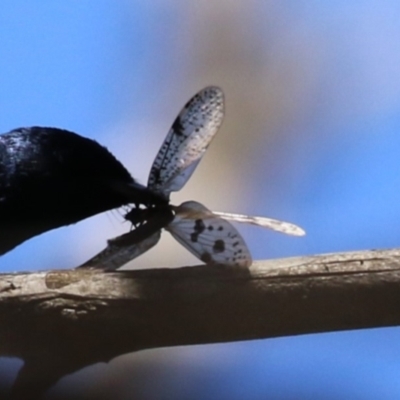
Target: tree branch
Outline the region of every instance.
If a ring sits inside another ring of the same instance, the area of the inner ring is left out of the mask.
[[[58,270],[33,273],[0,274],[0,355],[18,357],[25,361],[14,386],[13,398],[36,398],[64,375],[99,361],[106,362],[119,355],[139,350],[158,347],[246,340],[329,331],[400,325],[400,249],[380,251],[368,251],[292,258],[255,262],[249,271],[200,266],[175,269],[160,269],[106,273],[93,270]]]

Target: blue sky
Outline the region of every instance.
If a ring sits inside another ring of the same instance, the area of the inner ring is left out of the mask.
[[[18,127],[36,125],[65,128],[93,138],[106,145],[143,182],[159,144],[181,106],[197,90],[211,83],[223,86],[227,96],[227,117],[221,132],[182,196],[197,196],[208,205],[221,208],[218,197],[229,188],[229,211],[263,214],[299,223],[307,229],[307,238],[295,240],[249,228],[241,228],[256,259],[349,250],[396,247],[400,242],[400,47],[399,3],[392,1],[292,1],[252,2],[253,10],[245,0],[235,3],[238,9],[221,2],[215,11],[205,0],[192,5],[176,0],[147,2],[141,1],[6,1],[2,2],[0,17],[0,132]],[[265,398],[272,399],[325,398],[399,399],[400,391],[398,376],[400,361],[399,328],[390,328],[208,346],[151,351],[152,385],[143,382],[143,391],[161,399],[155,391],[160,387],[173,398],[183,398],[196,392],[199,398]],[[0,271],[70,268],[102,249],[106,239],[126,229],[113,212],[32,239],[0,260]],[[60,387],[75,381],[77,398],[97,384],[98,376],[85,370],[59,383]],[[20,365],[19,361],[1,360],[3,379],[10,385]],[[222,55],[212,51],[214,30],[232,48]],[[217,158],[235,168],[232,176],[209,168]],[[241,153],[235,153],[235,127],[242,128]],[[96,372],[105,377],[119,365],[117,361]],[[128,376],[121,390],[121,399],[130,397]],[[185,257],[186,252],[170,241],[166,246]],[[233,33],[224,26],[233,21],[239,25]],[[173,258],[171,265],[183,265],[185,259]],[[155,260],[165,253],[154,250]],[[263,101],[251,102],[261,94]]]

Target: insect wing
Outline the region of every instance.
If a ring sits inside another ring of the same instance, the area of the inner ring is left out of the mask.
[[[172,126],[153,163],[148,180],[148,188],[169,198],[170,192],[180,190],[191,176],[222,123],[224,112],[224,96],[222,90],[217,87],[207,87],[195,95],[185,106],[181,111]]]
[[[305,232],[302,228],[294,224],[287,222],[273,219],[265,217],[251,216],[244,215],[240,214],[227,213],[223,212],[217,212],[213,211],[213,215],[214,214],[223,218],[237,222],[250,224],[262,227],[271,229],[275,231],[289,235],[298,236],[304,236]]]
[[[106,248],[95,256],[77,268],[90,268],[106,270],[110,271],[118,269],[130,261],[144,253],[157,244],[161,236],[161,230],[157,232],[138,243],[120,245],[116,242],[117,238],[109,240]]]
[[[102,251],[82,265],[78,268],[93,268],[107,270],[114,270],[122,266],[145,252],[155,245],[159,241],[161,234],[161,229],[174,219],[174,214],[170,207],[159,207],[151,209],[134,209],[126,215],[126,219],[137,225],[135,229],[125,234],[119,236],[108,241],[107,247]]]
[[[227,221],[215,215],[200,203],[191,201],[184,203],[178,207],[174,207],[175,214],[175,218],[165,229],[169,231],[175,239],[201,260],[207,264],[220,264],[224,265],[248,268],[252,263],[252,259],[249,251],[243,239],[237,230]]]

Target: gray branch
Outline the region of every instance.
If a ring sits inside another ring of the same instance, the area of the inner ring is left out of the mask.
[[[64,375],[97,362],[106,362],[122,354],[149,348],[246,340],[320,332],[400,325],[400,250],[370,251],[291,258],[256,262],[249,271],[200,266],[174,269],[160,269],[106,273],[93,270],[58,270],[30,273],[0,274],[0,355],[22,358],[25,362],[14,385],[13,395],[15,399],[36,398]]]

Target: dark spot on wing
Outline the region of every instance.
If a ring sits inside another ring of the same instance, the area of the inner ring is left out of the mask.
[[[195,222],[194,228],[194,232],[190,235],[191,239],[192,242],[196,242],[198,241],[198,237],[206,228],[206,227],[203,220],[201,219],[197,219]]]
[[[172,126],[172,129],[176,135],[181,136],[184,134],[184,127],[182,126],[180,117],[178,116],[175,120]]]
[[[204,222],[202,219],[197,219],[195,222],[195,228],[194,226],[195,232],[196,232],[200,234],[201,233],[206,229]]]
[[[186,103],[185,108],[186,109],[190,108],[194,102],[195,103],[198,102],[200,97],[197,93],[195,96]]]
[[[220,239],[215,241],[213,248],[214,253],[220,253],[224,251],[225,249],[225,242],[222,240]]]

